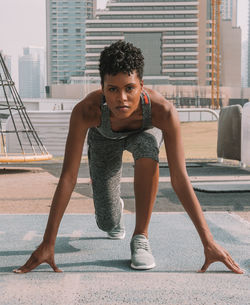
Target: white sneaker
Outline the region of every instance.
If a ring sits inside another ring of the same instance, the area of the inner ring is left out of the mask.
[[[134,269],[144,270],[153,268],[156,266],[154,258],[152,254],[150,246],[149,241],[143,234],[138,234],[133,237],[130,244],[131,252],[131,267]]]

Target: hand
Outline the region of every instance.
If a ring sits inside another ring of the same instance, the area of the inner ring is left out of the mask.
[[[204,248],[205,260],[205,262],[201,269],[197,272],[205,272],[210,265],[211,264],[217,261],[219,261],[223,263],[232,271],[238,274],[243,274],[244,272],[239,266],[232,258],[228,252],[219,245],[214,242],[208,246]]]
[[[17,269],[13,270],[13,272],[18,273],[25,273],[29,272],[34,269],[41,264],[45,262],[48,263],[55,272],[63,272],[56,265],[54,259],[54,247],[48,246],[47,244],[41,243],[38,248],[34,251],[26,263],[21,267]]]

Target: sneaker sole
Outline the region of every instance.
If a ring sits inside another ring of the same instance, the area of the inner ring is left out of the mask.
[[[134,263],[131,263],[131,268],[138,270],[145,270],[154,268],[156,265],[155,263],[151,265],[136,266],[132,264]]]
[[[110,239],[117,240],[121,240],[125,238],[126,233],[124,231],[124,234],[122,236],[118,237],[114,237],[110,236],[107,232],[107,237]]]

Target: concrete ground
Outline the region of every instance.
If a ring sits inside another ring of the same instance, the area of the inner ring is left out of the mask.
[[[123,177],[121,183],[121,194],[125,204],[124,217],[127,233],[124,241],[109,241],[103,232],[99,231],[95,223],[91,188],[87,162],[82,162],[79,172],[79,178],[60,228],[56,246],[56,262],[65,272],[61,274],[54,274],[45,264],[31,273],[23,275],[12,274],[11,270],[23,264],[41,240],[54,191],[60,174],[62,163],[53,161],[44,163],[8,165],[0,165],[0,238],[1,242],[0,259],[0,305],[31,304],[166,304],[174,305],[179,304],[220,304],[234,304],[245,305],[250,304],[250,215],[250,191],[214,192],[196,191],[207,221],[216,241],[226,248],[245,271],[245,275],[236,275],[229,271],[220,263],[213,264],[205,274],[195,273],[203,264],[203,250],[195,229],[171,187],[167,163],[161,161],[159,190],[150,227],[150,242],[158,267],[150,271],[132,271],[129,266],[129,243],[134,224],[133,163],[125,163],[123,167]],[[250,171],[233,166],[207,162],[193,161],[187,163],[187,169],[192,183],[207,182],[245,182],[250,182]]]

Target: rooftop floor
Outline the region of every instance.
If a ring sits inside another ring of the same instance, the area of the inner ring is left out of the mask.
[[[0,262],[0,284],[1,304],[113,304],[198,304],[241,305],[250,304],[250,256],[250,191],[246,185],[250,180],[250,169],[241,169],[235,166],[219,164],[214,162],[194,161],[186,163],[191,183],[230,182],[226,191],[220,192],[219,185],[215,192],[196,191],[209,226],[216,241],[229,251],[232,256],[245,271],[245,275],[235,275],[219,262],[211,265],[205,274],[195,273],[203,264],[204,259],[202,245],[192,223],[182,207],[171,186],[167,163],[160,162],[160,184],[150,227],[150,243],[158,266],[150,271],[135,271],[130,269],[130,257],[129,244],[134,224],[133,163],[125,163],[123,167],[123,176],[121,184],[121,195],[125,203],[125,222],[127,234],[123,241],[113,241],[106,238],[105,233],[99,230],[95,223],[92,195],[87,162],[81,163],[78,181],[60,227],[55,250],[57,263],[65,272],[61,274],[54,274],[45,264],[29,274],[19,275],[10,272],[15,268],[23,264],[42,239],[53,194],[61,171],[62,163],[54,160],[48,162],[10,165],[0,166],[0,237],[1,241]],[[242,180],[243,190],[232,191],[232,184],[235,180],[239,185]]]

